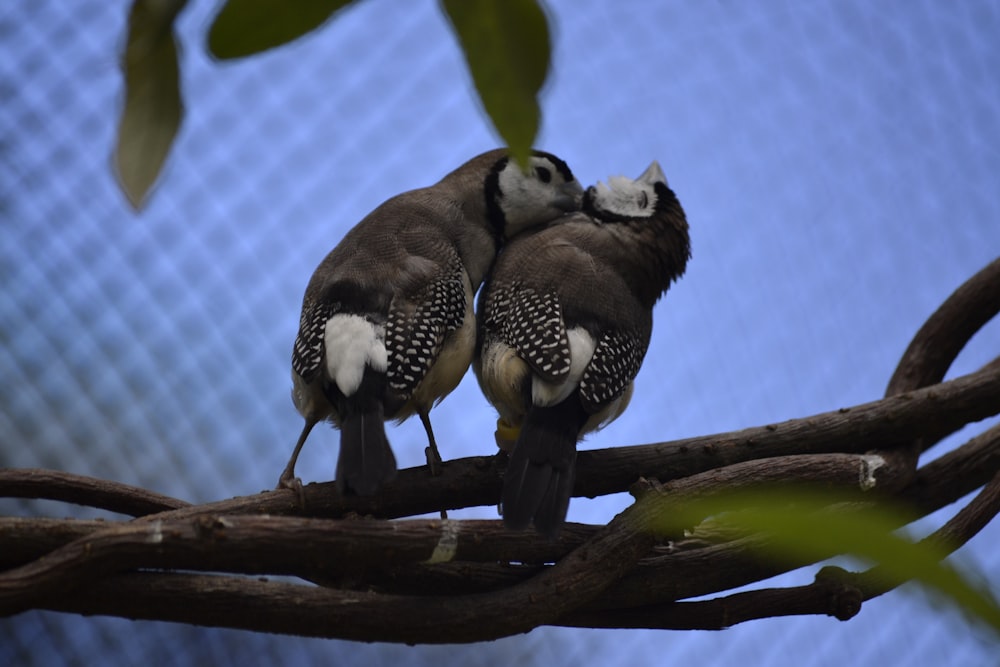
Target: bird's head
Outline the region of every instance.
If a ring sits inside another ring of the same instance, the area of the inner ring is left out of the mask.
[[[580,210],[584,190],[563,160],[550,153],[534,150],[525,169],[515,161],[505,155],[495,163],[486,181],[487,208],[494,225],[503,238],[511,238],[526,229],[550,222],[569,212]]]

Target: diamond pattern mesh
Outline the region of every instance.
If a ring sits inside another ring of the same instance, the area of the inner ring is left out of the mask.
[[[302,425],[289,400],[289,358],[303,289],[314,267],[354,222],[391,194],[433,182],[457,164],[497,143],[470,93],[461,56],[433,1],[370,0],[342,12],[329,26],[287,47],[236,63],[215,63],[205,54],[204,35],[217,2],[191,2],[179,23],[187,117],[149,208],[133,215],[113,181],[110,158],[122,92],[117,59],[128,9],[126,1],[7,0],[0,8],[0,398],[0,466],[47,467],[127,482],[198,503],[273,487]],[[1000,4],[993,2],[658,3],[551,0],[555,53],[538,146],[564,157],[585,185],[619,172],[635,176],[653,158],[660,160],[692,223],[693,258],[687,275],[657,307],[653,339],[628,413],[584,446],[642,443],[771,422],[877,398],[911,335],[948,293],[1000,251],[1000,200],[997,196],[1000,125]],[[993,664],[996,648],[971,634],[959,616],[902,591],[872,602],[849,624],[825,618],[767,620],[717,633],[610,632],[549,628],[481,646],[415,648],[300,639],[166,624],[32,612],[0,621],[0,664],[233,664],[322,662],[370,665],[412,663],[511,664],[784,664]],[[432,415],[444,458],[492,452],[493,414],[469,377]],[[307,482],[333,478],[336,436],[320,427],[305,448],[297,470]],[[959,554],[997,582],[1000,532],[994,524]],[[389,432],[402,467],[423,463],[423,429],[415,419]],[[91,516],[89,511],[57,504],[0,499],[2,515]],[[972,370],[998,353],[995,322],[975,339],[951,375]],[[572,501],[570,520],[605,521],[628,502],[623,497]],[[779,583],[808,582],[812,572],[799,572]],[[486,507],[464,515],[497,516]]]

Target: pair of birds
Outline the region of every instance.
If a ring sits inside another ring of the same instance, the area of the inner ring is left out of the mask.
[[[306,288],[292,362],[293,402],[306,422],[278,487],[301,488],[293,472],[299,452],[314,425],[328,419],[342,431],[336,478],[340,492],[372,495],[396,474],[396,462],[384,430],[384,421],[418,414],[428,435],[427,459],[432,469],[441,462],[428,415],[432,407],[456,387],[472,362],[481,389],[499,413],[497,441],[513,440],[501,501],[504,522],[516,530],[533,524],[540,533],[554,537],[564,521],[573,487],[577,441],[586,433],[615,420],[626,407],[652,332],[652,305],[684,271],[691,252],[684,212],[656,161],[636,180],[615,176],[584,191],[563,159],[535,150],[525,170],[500,148],[474,157],[433,185],[391,197],[357,224],[319,265]],[[474,295],[483,281],[476,322]]]

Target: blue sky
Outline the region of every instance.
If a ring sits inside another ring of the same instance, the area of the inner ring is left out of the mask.
[[[216,3],[192,0],[179,23],[187,114],[174,150],[146,211],[133,214],[115,184],[109,163],[122,87],[116,60],[129,3],[22,0],[0,8],[0,83],[5,91],[0,117],[0,271],[7,288],[0,297],[0,374],[9,380],[0,390],[0,466],[55,468],[127,482],[199,502],[272,488],[302,424],[289,399],[289,360],[303,288],[316,265],[354,223],[390,195],[427,184],[498,141],[477,103],[449,27],[432,1],[365,0],[304,40],[244,61],[220,64],[207,57],[203,40]],[[653,339],[628,413],[583,444],[584,448],[646,443],[764,424],[878,399],[910,337],[948,294],[1000,252],[1000,45],[1000,2],[661,2],[552,1],[554,65],[542,99],[544,123],[536,145],[564,157],[585,186],[613,174],[638,175],[653,158],[659,160],[688,214],[694,255],[686,275],[656,307]],[[158,664],[323,658],[346,664],[415,664],[448,658],[472,665],[680,662],[778,664],[805,652],[815,664],[990,664],[997,648],[969,635],[960,615],[937,609],[919,593],[902,591],[872,602],[848,624],[826,618],[772,619],[713,634],[545,629],[482,646],[412,648],[250,635],[241,632],[32,613],[0,622],[0,656],[28,664],[96,655],[124,664],[156,654]],[[444,458],[491,453],[494,416],[470,376],[431,416]],[[337,433],[320,426],[305,448],[297,470],[306,482],[333,478]],[[999,531],[993,524],[960,552],[960,558],[997,583]],[[949,377],[974,370],[997,354],[1000,330],[994,321],[963,351]],[[423,430],[416,419],[388,431],[401,467],[422,464]],[[627,505],[627,497],[572,501],[569,520],[602,522]],[[3,513],[67,515],[65,506],[0,500]],[[812,568],[782,578],[782,585],[809,582]],[[496,517],[492,507],[457,515]]]

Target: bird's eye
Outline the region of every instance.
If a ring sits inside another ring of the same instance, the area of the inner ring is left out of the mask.
[[[549,183],[551,180],[551,173],[548,168],[542,167],[538,167],[536,170],[536,174],[539,179],[544,183]]]
[[[643,209],[647,207],[648,203],[648,196],[646,192],[642,190],[639,197],[639,207]]]

